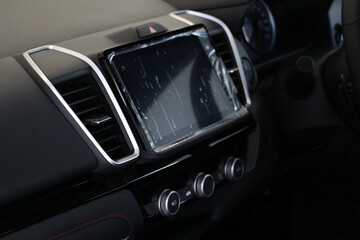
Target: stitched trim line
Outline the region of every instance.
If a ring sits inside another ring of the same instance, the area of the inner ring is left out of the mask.
[[[44,239],[47,240],[51,240],[69,233],[84,227],[91,224],[101,221],[107,218],[116,217],[120,217],[128,222],[131,227],[131,229],[129,235],[131,235],[132,234],[134,229],[131,220],[125,216],[121,214],[110,214],[105,216],[104,216],[90,221],[75,227],[65,231],[61,233],[51,237]]]

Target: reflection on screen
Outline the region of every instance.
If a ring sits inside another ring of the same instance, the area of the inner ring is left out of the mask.
[[[197,37],[193,36],[186,36],[177,38],[141,49],[123,53],[116,55],[113,61],[122,81],[123,91],[129,95],[138,117],[153,149],[171,144],[220,120],[234,112],[233,106],[222,86]]]

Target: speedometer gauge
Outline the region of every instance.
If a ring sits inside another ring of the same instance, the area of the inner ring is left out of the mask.
[[[257,53],[262,55],[270,52],[273,48],[275,43],[276,35],[276,29],[274,19],[272,14],[269,8],[264,1],[260,0],[256,0],[249,8],[245,14],[244,19],[242,26],[242,32],[245,40],[251,48],[253,50]]]

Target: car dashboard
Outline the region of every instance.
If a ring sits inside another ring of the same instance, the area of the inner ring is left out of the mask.
[[[1,130],[0,207],[0,239],[113,239],[163,237],[197,238],[234,207],[277,174],[279,134],[275,113],[262,94],[273,82],[273,69],[310,50],[341,44],[336,29],[338,24],[335,13],[328,27],[320,29],[327,34],[325,38],[310,38],[306,33],[319,31],[314,21],[329,21],[328,8],[333,1],[316,2],[308,1],[293,3],[280,1],[246,0],[197,2],[183,1],[117,1],[109,0],[98,3],[83,1],[63,1],[53,4],[37,0],[18,3],[9,0],[0,12],[1,25],[5,31],[0,40],[3,47],[0,51],[0,114]],[[288,15],[298,9],[302,12],[310,6],[314,8],[308,12],[312,22]],[[286,135],[291,130],[285,128]]]

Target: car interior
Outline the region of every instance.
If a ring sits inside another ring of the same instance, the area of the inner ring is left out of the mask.
[[[0,4],[0,161],[0,240],[46,240],[195,239],[292,240],[315,239],[343,240],[360,238],[360,0],[350,0],[65,0],[2,0]]]

